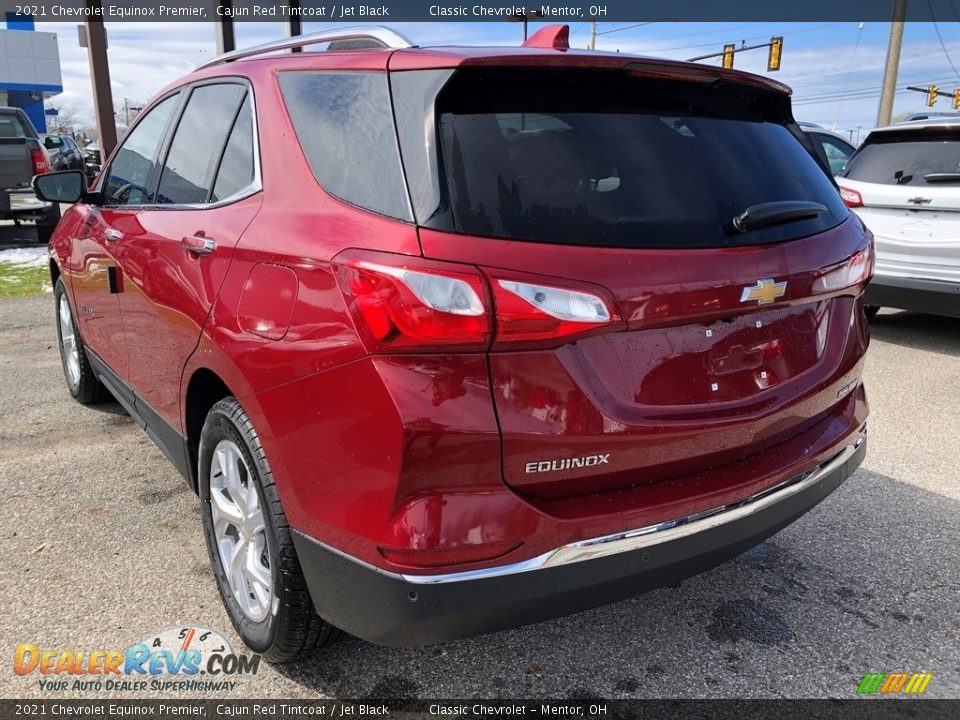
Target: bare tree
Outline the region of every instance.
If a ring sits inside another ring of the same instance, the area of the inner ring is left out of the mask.
[[[46,105],[57,110],[57,115],[53,116],[47,116],[47,131],[62,128],[68,128],[74,130],[82,123],[82,121],[78,112],[73,105],[61,99],[55,98],[47,101]]]

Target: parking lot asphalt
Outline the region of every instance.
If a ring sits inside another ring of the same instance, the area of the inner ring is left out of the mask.
[[[960,321],[885,310],[875,321],[865,376],[871,409],[868,455],[862,468],[820,506],[765,543],[718,568],[677,585],[576,616],[470,640],[419,649],[386,649],[350,638],[298,665],[262,666],[257,676],[243,678],[229,699],[240,697],[605,697],[852,697],[864,672],[931,672],[927,696],[960,698]],[[154,445],[115,404],[86,409],[69,399],[56,347],[52,296],[0,301],[0,486],[3,491],[0,567],[0,643],[0,694],[4,697],[83,697],[82,692],[41,693],[34,675],[16,677],[11,664],[15,644],[29,642],[48,649],[121,649],[160,628],[189,622],[221,630],[240,647],[219,600],[201,534],[198,500]]]

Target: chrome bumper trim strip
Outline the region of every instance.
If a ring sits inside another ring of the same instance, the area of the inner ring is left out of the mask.
[[[866,439],[866,426],[863,426],[855,443],[846,446],[835,455],[814,468],[771,488],[734,503],[680,518],[628,531],[570,543],[525,561],[496,567],[438,575],[423,575],[401,574],[402,579],[414,584],[427,585],[491,578],[590,560],[661,544],[706,531],[724,524],[739,520],[778,503],[814,485],[846,462]]]

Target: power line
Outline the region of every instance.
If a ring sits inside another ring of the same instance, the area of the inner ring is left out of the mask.
[[[677,21],[678,19],[674,17],[665,17],[660,19],[649,21],[628,25],[624,27],[614,29],[596,33],[597,36],[605,35],[613,33],[619,32],[633,28],[650,25],[663,22]]]
[[[859,100],[877,97],[881,94],[882,86],[850,92],[843,95],[836,93],[832,93],[796,98],[792,102],[793,106],[801,106],[830,103],[835,102],[843,98]],[[956,80],[952,78],[934,80],[931,84],[948,83]],[[908,89],[906,85],[901,85],[896,88],[897,93],[905,92]]]
[[[714,42],[693,45],[665,47],[663,48],[652,48],[643,51],[649,53],[665,52],[675,50],[697,49],[705,47],[714,47],[718,44]],[[841,24],[844,23],[827,23],[797,30],[793,30],[780,33],[783,36],[812,31]],[[736,29],[726,29],[728,30],[713,31],[690,34],[682,37],[694,37],[698,35],[721,33],[733,34],[738,30]],[[750,36],[741,39],[747,41],[763,39],[770,37],[766,34],[762,35]],[[772,25],[774,23],[755,23],[737,29],[749,27],[768,25]],[[621,28],[614,31],[608,31],[605,33],[598,33],[598,35],[624,30],[629,28]]]
[[[957,78],[960,78],[960,74],[957,70],[947,50],[944,42],[937,22],[934,18],[932,7],[930,0],[927,0],[927,5],[930,12],[934,28],[942,50],[950,66]]]
[[[760,22],[739,26],[735,29],[727,28],[680,35],[675,37],[690,38],[708,35],[723,34],[728,34],[736,30],[743,30],[749,28],[774,24],[767,22]],[[624,30],[644,24],[643,22],[625,27],[618,28],[614,30],[609,30],[602,33],[598,33],[598,35]],[[706,45],[713,45],[716,43],[710,43]],[[686,46],[689,47],[700,47],[698,46]]]
[[[842,91],[846,92],[855,59],[861,40],[864,27],[864,23],[860,22],[855,44],[848,70],[844,77],[843,86]],[[835,127],[838,121],[843,103],[843,99],[838,103],[833,125]]]
[[[853,96],[861,93],[874,91],[880,88],[874,84],[870,84],[847,88],[846,90],[840,91],[826,87],[822,88],[822,92],[817,93],[805,94],[801,92],[795,92],[794,99],[806,100],[812,98],[818,98],[829,97],[838,98],[844,95]],[[904,88],[908,85],[913,84],[924,84],[930,82],[929,75],[910,77],[909,80],[905,78],[903,83],[898,84],[898,88]],[[951,82],[952,78],[938,79],[933,80],[934,83],[947,83]]]

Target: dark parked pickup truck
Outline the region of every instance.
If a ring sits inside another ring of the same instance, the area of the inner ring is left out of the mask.
[[[59,206],[38,199],[31,187],[32,176],[49,172],[50,167],[47,155],[37,133],[26,114],[18,108],[0,107],[0,220],[12,219],[18,223],[23,220],[36,221],[38,240],[47,243],[60,218]]]

